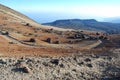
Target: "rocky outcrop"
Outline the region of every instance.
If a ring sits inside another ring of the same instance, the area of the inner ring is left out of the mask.
[[[13,58],[1,58],[0,61],[0,80],[27,80],[25,79],[30,80],[93,80],[91,79],[98,80],[119,80],[120,78],[120,67],[119,63],[120,59],[119,52],[120,54],[119,49],[118,50],[114,50],[114,52],[110,53],[112,52],[101,54],[76,54],[72,56],[56,57],[40,56],[42,57],[31,57]]]

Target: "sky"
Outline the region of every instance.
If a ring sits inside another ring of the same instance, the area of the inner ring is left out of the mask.
[[[120,0],[0,0],[0,4],[6,5],[7,6],[24,14],[35,20],[40,23],[49,22],[59,19],[71,19],[75,18],[80,19],[89,19],[93,18],[98,20],[101,21],[105,18],[116,17],[120,17]]]

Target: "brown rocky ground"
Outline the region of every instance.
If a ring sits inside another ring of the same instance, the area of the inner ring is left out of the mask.
[[[120,78],[120,49],[115,49],[113,52],[112,50],[102,54],[88,54],[82,53],[71,55],[72,56],[56,57],[42,56],[36,57],[15,57],[17,58],[9,57],[1,57],[0,62],[0,80],[119,80]]]
[[[77,40],[73,39],[66,38],[73,34],[75,34],[75,32],[67,31],[64,29],[59,29],[55,30],[54,27],[50,28],[46,27],[43,27],[43,26],[36,23],[25,16],[21,16],[23,15],[7,8],[1,6],[0,13],[0,32],[7,32],[10,34],[8,35],[0,35],[0,55],[3,56],[24,56],[45,55],[49,55],[53,56],[58,55],[63,55],[69,53],[74,53],[79,52],[80,49],[88,48],[89,50],[92,46],[98,46],[96,45],[101,43],[100,42],[96,40],[92,40],[80,41],[81,42],[75,44],[71,44],[67,43],[70,41],[74,42]],[[31,39],[31,38],[35,39],[35,42],[22,42],[23,44],[19,43],[22,41],[26,41]],[[52,42],[50,43],[44,41],[48,38],[52,39]],[[61,42],[58,44],[54,43],[57,41]],[[36,45],[34,46],[29,46],[29,45]],[[28,45],[26,45],[24,44],[28,44]],[[35,47],[38,46],[40,47]],[[11,37],[13,38],[10,38]]]

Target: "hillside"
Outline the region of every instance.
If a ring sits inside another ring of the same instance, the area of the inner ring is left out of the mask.
[[[0,12],[1,12],[10,16],[13,18],[15,19],[13,20],[17,20],[21,22],[22,23],[28,23],[28,22],[32,24],[32,25],[39,26],[41,25],[37,23],[28,17],[12,9],[1,4],[0,5]]]
[[[7,56],[11,56],[8,54],[13,54],[12,56],[16,56],[27,55],[49,55],[54,56],[57,54],[61,55],[69,53],[79,52],[82,49],[90,49],[97,46],[97,45],[101,44],[101,40],[97,39],[103,34],[101,33],[98,34],[102,34],[98,36],[96,34],[95,36],[96,32],[89,32],[87,31],[81,32],[74,30],[70,29],[64,30],[66,29],[56,28],[52,27],[54,26],[44,26],[37,23],[31,19],[24,15],[12,9],[2,5],[0,5],[0,36],[1,38],[0,43],[1,41],[0,50],[1,51],[0,55]],[[91,33],[95,35],[90,35],[90,33]],[[2,43],[4,43],[4,47],[3,47]],[[92,38],[97,37],[94,39]],[[68,32],[67,30],[68,30],[70,31]],[[56,50],[57,48],[57,52]],[[104,36],[105,38],[105,35]],[[79,45],[80,44],[82,45]],[[71,49],[72,48],[74,49]]]
[[[2,5],[0,5],[0,31],[1,43],[3,43],[6,45],[0,45],[1,55],[5,54],[3,55],[10,56],[7,54],[15,54],[11,56],[22,54],[21,55],[49,55],[49,54],[53,56],[53,54],[55,55],[59,53],[59,55],[62,55],[63,53],[67,54],[68,53],[73,53],[85,50],[90,50],[96,47],[104,42],[103,40],[105,40],[108,42],[110,42],[109,45],[112,45],[112,43],[118,44],[119,40],[120,39],[116,39],[118,40],[111,42],[107,40],[111,40],[110,39],[109,35],[103,32],[96,31],[84,30],[81,31],[79,30],[70,29],[56,28],[52,26],[44,26],[37,23],[28,17],[12,9]],[[84,27],[84,26],[89,25],[93,25],[93,27],[99,28],[102,29],[108,29],[102,25],[103,24],[93,19],[89,20],[83,20],[75,19],[73,20],[65,20],[55,21],[54,24],[56,24],[56,25],[60,23],[62,25],[64,24],[71,28],[69,25],[71,25],[78,29],[75,27],[79,25],[74,25],[74,23],[78,24],[83,25],[82,28],[84,29],[88,27]],[[101,27],[97,26],[95,26],[99,24],[97,23],[99,23]],[[89,29],[91,29],[93,30],[92,26]],[[103,23],[107,25],[109,24],[107,23]],[[113,45],[114,48],[116,45]],[[28,52],[29,52],[29,54],[25,53]],[[112,23],[111,25],[108,25],[111,27]],[[119,37],[120,36],[116,37],[119,38]],[[55,50],[58,49],[57,51]],[[20,51],[19,49],[20,47]],[[34,50],[34,54],[33,53]],[[90,24],[87,24],[88,23]],[[92,24],[93,23],[95,24]]]
[[[48,25],[64,28],[79,29],[89,30],[98,31],[103,31],[109,33],[120,33],[119,30],[120,32],[120,24],[111,23],[103,22],[99,22],[93,19],[88,19],[84,20],[78,19],[70,19],[66,20],[57,20],[53,22],[47,23],[43,23],[43,25]]]

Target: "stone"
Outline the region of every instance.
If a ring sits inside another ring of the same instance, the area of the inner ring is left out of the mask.
[[[0,59],[0,63],[2,64],[6,64],[6,61],[4,59]]]
[[[84,62],[79,62],[78,65],[80,66],[84,65]]]
[[[48,66],[48,63],[46,62],[41,63],[45,66]]]
[[[31,70],[27,65],[25,62],[20,62],[15,64],[16,66],[15,70],[14,68],[13,71],[17,72],[30,73],[31,71]]]
[[[92,64],[86,64],[86,66],[91,68],[92,66],[93,68]]]
[[[33,38],[32,38],[28,41],[31,42],[35,42],[37,41]]]
[[[92,60],[90,58],[86,58],[85,60],[86,62],[90,62]]]
[[[48,38],[47,37],[46,42],[51,43],[52,43],[52,42],[51,38]]]
[[[62,64],[58,65],[62,68],[65,68],[64,64]]]
[[[52,59],[50,62],[53,64],[58,65],[59,63],[59,59]]]

